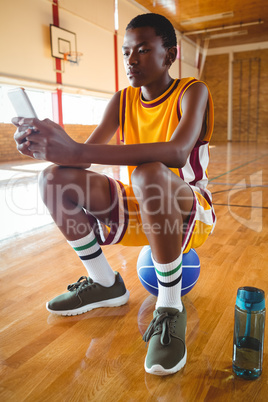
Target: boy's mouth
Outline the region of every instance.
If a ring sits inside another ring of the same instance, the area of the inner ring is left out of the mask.
[[[138,70],[134,69],[130,68],[132,69],[128,69],[127,74],[128,77],[133,77],[139,75],[140,73]]]

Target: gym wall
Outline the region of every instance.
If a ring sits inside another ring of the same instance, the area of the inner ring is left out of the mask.
[[[17,85],[26,80],[32,86],[38,85],[46,89],[56,88],[55,79],[55,62],[51,56],[50,43],[50,26],[52,22],[52,5],[50,0],[23,0],[10,0],[1,8],[0,21],[1,36],[6,39],[0,41],[0,51],[2,55],[0,70],[0,82],[13,83]],[[59,3],[59,13],[60,27],[75,33],[77,41],[77,50],[83,53],[79,66],[64,62],[65,71],[62,76],[63,82],[63,90],[76,93],[80,91],[112,95],[115,90],[114,33],[114,16],[113,1],[107,0],[90,0],[84,1],[64,0]],[[120,0],[119,7],[118,54],[119,78],[119,89],[129,85],[124,69],[121,49],[126,25],[136,15],[146,11],[126,0]],[[171,74],[177,79],[179,72],[178,59],[172,67]],[[185,75],[187,71],[187,66],[191,67],[189,63],[182,62]],[[198,70],[192,68],[189,75]]]
[[[232,121],[232,141],[268,142],[268,137],[267,133],[268,121],[267,107],[268,101],[268,49],[261,49],[241,52],[234,52],[233,73],[233,98]],[[223,141],[227,141],[228,81],[229,55],[227,54],[207,56],[202,78],[208,85],[212,93],[215,110],[215,124],[212,142]]]
[[[0,20],[1,37],[6,39],[0,41],[1,62],[0,67],[0,83],[47,90],[53,92],[57,89],[55,67],[55,60],[51,57],[50,38],[50,25],[53,21],[52,14],[52,2],[48,0],[10,0],[1,7]],[[64,92],[110,98],[115,91],[114,33],[114,2],[110,0],[89,0],[85,1],[63,0],[59,2],[59,15],[60,27],[75,33],[77,41],[77,50],[83,53],[79,66],[64,62],[65,71],[62,75],[63,84],[61,87]],[[129,85],[124,69],[121,51],[126,26],[133,17],[147,11],[136,4],[127,0],[120,0],[119,5],[118,54],[119,90]],[[27,158],[17,152],[13,138],[15,128],[10,124],[4,124],[0,122],[0,162]],[[171,67],[171,74],[174,78],[178,78],[181,70],[182,76],[198,76],[198,71],[194,65],[195,47],[183,41],[184,57],[179,66],[179,59]],[[75,136],[76,140],[83,142],[90,134],[95,126],[68,125],[68,132],[71,137]],[[180,34],[177,32],[179,42]]]
[[[57,87],[54,60],[51,56],[50,43],[50,31],[49,27],[52,22],[52,2],[48,0],[10,0],[1,7],[0,20],[0,28],[1,32],[0,51],[2,55],[0,66],[0,84],[9,84],[55,91]],[[110,98],[115,90],[114,35],[114,15],[113,0],[88,0],[84,1],[62,0],[59,4],[59,18],[61,27],[76,33],[77,37],[77,50],[82,52],[83,56],[79,66],[65,63],[65,71],[62,75],[63,83],[62,88],[64,92]],[[234,111],[233,122],[239,125],[234,127],[234,140],[246,140],[249,136],[250,141],[267,141],[265,130],[267,126],[267,113],[263,110],[267,104],[268,85],[267,76],[267,50],[261,50],[251,56],[249,52],[235,53],[234,57],[247,58],[260,58],[261,74],[261,83],[258,96],[259,114],[253,107],[256,102],[256,92],[254,93],[253,72],[251,78],[252,90],[250,108],[250,120],[246,124],[242,125],[245,120],[240,113],[247,113],[247,88],[243,86],[241,95],[239,69],[237,63],[234,72],[234,96],[239,96],[239,102],[234,100]],[[202,78],[208,83],[213,96],[215,108],[215,127],[213,141],[227,141],[228,79],[228,54],[219,54],[214,56],[207,56]],[[119,0],[118,57],[119,79],[119,90],[129,85],[125,74],[121,52],[125,28],[132,17],[147,11],[134,2],[126,0]],[[195,47],[177,32],[178,41],[182,46],[182,61],[176,60],[171,69],[170,73],[175,78],[189,76],[198,77],[198,71],[195,65]],[[0,161],[7,161],[23,158],[16,150],[13,138],[14,126],[0,123]],[[78,138],[81,143],[93,131],[94,126],[76,126],[69,125],[68,132],[71,136],[79,130]],[[247,134],[248,127],[255,131],[258,124],[258,134],[254,137]],[[244,68],[244,77],[247,72]]]
[[[0,69],[0,82],[12,83],[18,85],[25,80],[31,85],[51,89],[56,88],[55,79],[55,70],[54,60],[51,56],[50,41],[50,26],[52,22],[52,2],[48,0],[11,0],[1,7],[0,20],[1,37],[6,39],[0,41],[1,62]],[[59,13],[60,27],[75,33],[77,40],[77,50],[83,53],[82,59],[79,66],[64,62],[65,71],[62,76],[63,82],[63,90],[76,93],[80,91],[112,95],[115,90],[114,35],[114,15],[113,0],[89,0],[85,1],[63,0],[59,2]],[[127,0],[120,0],[119,7],[118,52],[119,80],[119,88],[121,89],[129,85],[124,69],[121,48],[126,26],[133,17],[147,11],[139,6]],[[181,68],[183,76],[196,76],[199,72],[194,66],[195,48],[182,40],[184,52]],[[171,69],[171,73],[174,78],[179,78],[179,63],[177,59]],[[181,35],[177,31],[178,41]]]
[[[0,44],[0,51],[5,57],[1,58],[1,76],[13,78],[14,82],[24,79],[41,84],[45,87],[50,84],[55,85],[54,60],[51,56],[50,43],[50,25],[53,21],[52,16],[52,2],[47,0],[38,1],[34,0],[12,0],[6,3],[1,12],[1,22],[2,40]],[[109,93],[114,93],[113,33],[113,2],[106,0],[79,2],[64,0],[59,11],[60,26],[77,34],[77,50],[83,52],[83,60],[78,67],[65,62],[65,72],[63,76],[63,86],[71,86],[74,90],[85,89]]]

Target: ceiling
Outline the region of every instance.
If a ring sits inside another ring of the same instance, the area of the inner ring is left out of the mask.
[[[171,21],[176,29],[195,42],[199,41],[202,46],[205,44],[210,48],[246,44],[268,41],[268,0],[135,0],[140,4],[150,11],[164,15]],[[224,13],[223,18],[216,18],[216,17]],[[192,33],[199,30],[200,32]]]

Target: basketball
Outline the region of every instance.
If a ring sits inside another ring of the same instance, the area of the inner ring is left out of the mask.
[[[150,246],[144,246],[139,255],[137,263],[137,268],[138,276],[141,282],[145,289],[155,296],[159,295],[158,294],[158,285],[157,278],[154,267],[151,254],[151,250]],[[200,261],[198,255],[194,249],[190,249],[189,253],[183,254],[182,262],[182,288],[181,295],[183,296],[189,292],[193,288],[197,281],[199,277],[200,273]]]

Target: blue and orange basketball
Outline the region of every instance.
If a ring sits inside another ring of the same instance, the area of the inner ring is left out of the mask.
[[[156,296],[158,295],[158,285],[157,278],[154,267],[151,254],[151,250],[150,246],[144,246],[139,255],[137,263],[137,268],[138,276],[144,288],[152,294]],[[191,249],[187,254],[183,254],[182,263],[182,290],[181,294],[182,296],[188,293],[194,286],[196,284],[200,274],[200,261],[195,249]]]

